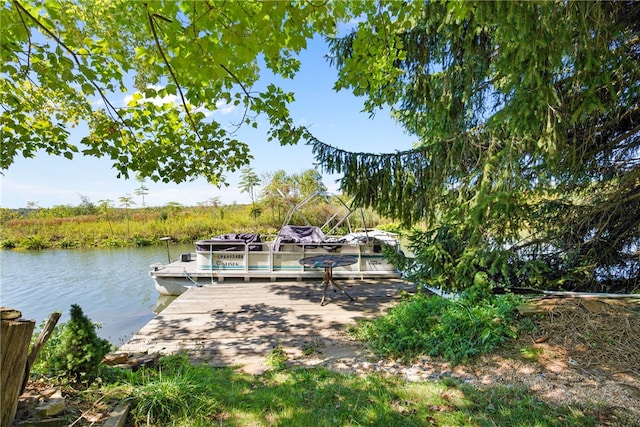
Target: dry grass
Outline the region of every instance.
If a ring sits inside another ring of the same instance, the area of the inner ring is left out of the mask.
[[[540,334],[549,336],[548,345],[553,346],[561,346],[573,363],[586,369],[597,368],[605,370],[610,373],[631,372],[640,373],[640,312],[637,305],[613,299],[556,299],[542,299],[537,304],[541,311],[536,323]]]
[[[549,403],[571,405],[591,404],[601,408],[608,422],[603,421],[603,425],[618,425],[610,419],[624,419],[632,425],[640,425],[640,301],[626,301],[609,299],[547,298],[531,301],[535,314],[531,317],[537,329],[527,335],[521,336],[515,346],[503,351],[481,357],[467,364],[453,369],[460,376],[471,376],[477,385],[489,385],[498,383],[522,385],[529,388],[540,399]]]

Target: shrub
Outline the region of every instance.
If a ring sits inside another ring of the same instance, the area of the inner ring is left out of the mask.
[[[59,248],[69,249],[73,248],[77,248],[81,246],[79,242],[76,240],[72,238],[64,237],[63,239],[56,243]]]
[[[62,325],[61,332],[52,343],[47,364],[53,374],[59,376],[67,376],[71,381],[76,382],[90,383],[98,376],[101,362],[103,358],[111,349],[110,342],[97,336],[95,324],[86,317],[78,305],[72,304],[70,312],[71,317],[68,323]]]
[[[32,235],[34,236],[29,236],[24,239],[19,243],[19,247],[23,249],[32,250],[40,250],[48,248],[50,244],[47,239],[41,236],[37,235]]]
[[[372,350],[382,356],[408,360],[424,355],[440,357],[455,364],[460,363],[472,356],[487,352],[500,346],[516,336],[515,318],[514,313],[518,300],[511,295],[478,297],[485,294],[485,290],[471,287],[468,293],[456,299],[447,299],[436,295],[418,294],[407,298],[382,317],[361,322],[354,330],[354,334],[360,339],[368,342]]]
[[[101,242],[101,246],[104,247],[108,247],[112,248],[119,247],[126,247],[127,245],[126,241],[120,238],[116,237],[108,237]]]
[[[1,242],[0,245],[3,249],[13,249],[17,247],[16,242],[10,239],[6,239]]]
[[[144,247],[153,245],[153,240],[149,238],[139,237],[134,237],[133,242],[134,242],[134,246],[139,247]]]

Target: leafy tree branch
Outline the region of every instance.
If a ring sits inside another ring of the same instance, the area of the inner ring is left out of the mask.
[[[56,43],[69,53],[79,70],[82,70],[82,64],[76,52],[64,43],[64,41],[38,19],[34,16],[17,0],[13,0],[13,4],[20,12],[20,18],[25,25],[25,32],[31,33],[22,16],[24,14],[32,21],[46,34],[56,41]],[[113,113],[118,120],[126,126],[126,124],[101,87],[91,78],[85,79],[92,85],[99,94],[102,100],[109,108],[110,113]],[[29,46],[31,46],[31,37],[29,34]],[[28,53],[28,57],[30,60],[30,50]]]
[[[156,30],[154,19],[160,19],[166,22],[172,22],[170,19],[162,17],[158,14],[151,14],[149,11],[146,3],[144,3],[150,27],[156,47],[158,50],[172,79],[175,84],[181,100],[185,113],[192,128],[198,139],[201,140],[201,136],[199,135],[198,130],[192,117],[190,111],[190,109],[185,98],[182,88],[172,68],[160,43]]]

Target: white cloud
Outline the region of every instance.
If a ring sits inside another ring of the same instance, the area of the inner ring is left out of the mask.
[[[195,112],[201,112],[206,116],[204,117],[209,117],[213,115],[213,112],[210,110],[203,107],[200,107],[196,109]]]
[[[236,106],[227,102],[223,100],[218,100],[216,103],[216,110],[222,114],[229,114],[233,112],[235,110]]]

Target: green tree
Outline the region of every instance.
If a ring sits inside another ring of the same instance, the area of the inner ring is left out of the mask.
[[[135,203],[132,197],[128,194],[127,195],[121,196],[118,198],[121,207],[124,207],[126,215],[127,221],[127,235],[130,235],[130,221],[129,210]]]
[[[419,141],[414,150],[385,154],[350,153],[316,140],[313,146],[318,160],[328,172],[343,173],[342,189],[355,197],[357,204],[375,207],[380,214],[402,219],[406,225],[425,221],[428,231],[414,235],[421,264],[418,278],[457,289],[469,286],[479,271],[486,271],[493,280],[547,286],[617,290],[632,289],[640,283],[640,260],[636,254],[640,243],[640,99],[640,2],[544,2],[514,1],[506,2],[460,2],[362,3],[361,18],[352,33],[332,41],[332,60],[339,70],[338,89],[349,89],[365,98],[365,111],[374,114],[380,107],[390,107],[394,116]]]
[[[30,218],[37,218],[40,214],[42,210],[37,201],[27,201],[26,210],[26,216]],[[32,229],[29,231],[33,234],[37,234],[38,230],[38,225],[34,220]]]
[[[150,193],[148,193],[148,187],[146,187],[145,182],[146,181],[144,177],[139,173],[136,174],[136,179],[139,183],[139,186],[134,190],[134,194],[137,196],[141,196],[142,200],[142,206],[144,209],[145,205],[145,196]]]
[[[277,220],[281,222],[283,213],[288,211],[298,204],[306,198],[317,193],[324,193],[327,189],[322,180],[322,176],[316,169],[308,169],[296,174],[288,174],[283,170],[279,170],[272,173],[265,174],[263,180],[264,184],[261,194],[261,199],[263,203],[270,207],[273,214],[273,220],[277,212]],[[310,215],[304,218],[304,223],[312,222],[310,218],[318,219],[318,215]],[[313,204],[306,207],[312,210],[322,205],[322,201],[318,200],[318,204]]]
[[[258,176],[255,172],[250,166],[247,166],[242,169],[241,178],[239,185],[241,192],[248,192],[251,200],[252,205],[251,209],[251,213],[255,221],[256,231],[258,230],[258,218],[262,212],[262,208],[256,205],[255,192],[255,188],[260,185],[261,182]]]
[[[253,169],[249,166],[245,166],[241,171],[241,179],[239,183],[239,188],[242,193],[248,193],[251,199],[252,205],[255,205],[256,199],[255,188],[261,184],[260,179]]]
[[[82,202],[78,205],[77,211],[79,215],[92,215],[98,213],[98,207],[92,202],[88,196],[83,195],[79,195]]]
[[[292,177],[299,197],[303,198],[318,193],[325,193],[327,189],[323,182],[323,178],[320,172],[315,169],[307,169],[300,173],[296,174]]]
[[[267,206],[269,206],[272,212],[272,216],[275,221],[275,216],[277,212],[277,219],[279,222],[282,218],[283,210],[287,211],[290,201],[294,196],[292,191],[294,186],[292,178],[283,170],[279,170],[274,172],[265,174],[262,181],[264,184],[261,194],[261,198]]]
[[[109,199],[103,199],[98,201],[98,209],[100,214],[104,216],[107,220],[112,236],[116,237],[115,236],[111,219],[111,213],[113,209],[113,201]]]
[[[128,209],[134,205],[135,205],[135,203],[132,197],[128,194],[127,195],[121,196],[118,199],[120,203],[120,206],[126,208],[124,209]]]
[[[237,170],[249,162],[248,147],[221,124],[217,112],[230,106],[243,110],[242,125],[257,127],[264,115],[268,122],[268,139],[291,145],[305,136],[305,128],[295,125],[288,108],[294,95],[271,83],[257,85],[264,72],[287,79],[293,77],[300,65],[296,56],[315,34],[334,34],[339,21],[348,19],[346,5],[340,2],[319,5],[314,2],[190,2],[182,1],[160,2],[77,0],[42,1],[36,0],[5,1],[0,10],[0,95],[2,102],[0,131],[3,143],[0,149],[0,169],[7,169],[17,156],[32,157],[39,151],[71,158],[79,154],[110,158],[119,176],[129,177],[131,170],[155,181],[183,182],[202,176],[215,184],[223,183],[223,172]],[[70,139],[70,131],[82,122],[88,123],[89,132],[77,143]],[[118,105],[116,93],[132,94],[127,105]],[[161,102],[174,97],[176,102]]]

